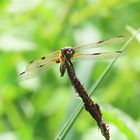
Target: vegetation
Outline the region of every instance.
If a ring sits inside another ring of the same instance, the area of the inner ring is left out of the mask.
[[[74,62],[74,66],[77,76],[92,96],[93,101],[98,103],[103,114],[103,118],[110,130],[111,140],[139,140],[140,124],[140,112],[139,108],[140,92],[140,62],[139,64],[140,56],[139,33],[134,34],[140,28],[139,21],[140,21],[139,10],[140,0],[116,0],[112,1],[106,0],[95,1],[91,0],[77,0],[79,1],[69,0],[65,1],[59,0],[33,0],[29,1],[25,0],[0,0],[0,62],[1,66],[0,71],[0,140],[46,140],[60,139],[71,140],[94,140],[92,139],[105,140],[98,130],[97,124],[92,118],[82,107],[82,103],[81,99],[77,97],[68,77],[67,72],[64,77],[60,77],[59,65],[55,64],[42,74],[32,79],[25,81],[17,81],[17,75],[25,70],[25,68],[30,61],[36,58],[39,58],[61,48],[68,45],[73,46],[77,45],[114,37],[119,35],[130,36],[134,33],[132,41],[125,45],[125,55],[117,59],[115,63],[108,61]],[[124,46],[124,44],[112,45],[111,50],[118,50]],[[110,48],[104,48],[107,50]]]

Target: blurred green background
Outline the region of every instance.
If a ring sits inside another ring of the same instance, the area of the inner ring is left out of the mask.
[[[62,78],[60,77],[59,66],[56,64],[41,75],[29,80],[22,82],[16,80],[18,74],[24,71],[27,64],[32,60],[48,54],[67,45],[73,46],[91,42],[98,40],[109,38],[119,35],[132,35],[140,26],[140,0],[64,0],[1,0],[0,3],[0,140],[53,140],[57,135],[66,122],[74,112],[81,100],[74,92],[67,74]],[[111,140],[140,140],[140,106],[140,47],[139,43],[140,39],[139,33],[128,46],[125,50],[126,54],[124,57],[119,58],[91,98],[99,104],[103,113],[103,117],[110,129]],[[78,118],[66,135],[65,140],[94,140],[92,139],[104,140],[104,139],[99,130],[96,123],[84,109]],[[78,76],[88,91],[95,82],[109,63],[108,61],[100,62],[93,62],[79,62],[74,64],[75,69]],[[114,50],[121,48],[123,46],[121,45]]]

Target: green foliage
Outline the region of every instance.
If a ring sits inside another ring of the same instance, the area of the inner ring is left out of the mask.
[[[58,136],[61,128],[69,128],[67,132],[61,132],[66,136],[65,139],[70,140],[76,139],[81,140],[100,139],[104,139],[101,135],[94,120],[89,115],[84,109],[80,113],[76,110],[81,106],[81,102],[76,96],[69,80],[67,74],[62,78],[60,77],[59,66],[56,64],[41,75],[28,81],[20,82],[16,80],[18,74],[24,70],[26,65],[33,59],[46,55],[67,45],[73,46],[79,44],[84,44],[95,40],[104,39],[120,35],[125,35],[127,36],[135,32],[135,29],[139,28],[139,23],[140,19],[139,12],[139,8],[140,2],[137,0],[122,1],[118,0],[111,1],[107,0],[101,1],[95,1],[89,0],[85,1],[81,0],[77,1],[71,0],[63,1],[57,0],[45,1],[41,0],[29,1],[26,0],[16,1],[1,0],[0,5],[0,60],[0,139],[5,140],[11,139],[12,140],[51,140]],[[111,138],[113,140],[139,140],[140,122],[139,100],[140,98],[140,62],[140,49],[138,36],[136,36],[137,41],[133,39],[126,49],[126,55],[118,59],[104,79],[91,98],[98,103],[103,111],[103,116],[104,120],[110,128]],[[89,89],[95,83],[105,69],[106,65],[110,62],[79,62],[74,65],[77,75],[86,88]],[[79,114],[71,119],[71,115],[75,112]],[[120,49],[122,45],[118,46],[113,48],[115,50]],[[66,122],[70,121],[70,127]]]

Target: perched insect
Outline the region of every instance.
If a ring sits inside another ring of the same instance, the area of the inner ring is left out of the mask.
[[[122,36],[119,36],[109,39],[96,42],[87,44],[86,45],[82,45],[74,47],[67,46],[62,49],[49,54],[38,59],[36,59],[30,62],[26,68],[26,70],[19,75],[18,78],[20,80],[24,80],[29,79],[36,75],[38,73],[42,71],[42,70],[46,70],[49,66],[50,64],[55,63],[59,63],[60,65],[60,70],[61,76],[63,76],[65,72],[65,68],[66,70],[64,63],[64,55],[66,54],[71,61],[82,60],[93,60],[103,58],[101,59],[110,58],[114,58],[121,55],[124,52],[120,51],[108,52],[84,53],[76,53],[77,50],[89,48],[96,48],[113,44],[124,42],[126,39],[126,38]]]

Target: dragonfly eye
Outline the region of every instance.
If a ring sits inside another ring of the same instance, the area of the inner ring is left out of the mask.
[[[73,49],[70,47],[64,47],[66,48],[62,49],[61,50],[62,55],[67,57],[68,58],[74,57],[73,56],[75,52],[74,49]]]
[[[73,54],[72,50],[67,50],[66,53],[70,55]]]
[[[71,58],[73,56],[75,52],[72,48],[67,48],[66,53],[67,56]]]

